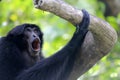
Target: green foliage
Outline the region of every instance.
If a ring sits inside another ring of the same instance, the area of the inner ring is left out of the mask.
[[[12,29],[15,26],[24,23],[32,23],[36,24],[40,26],[44,33],[45,42],[44,44],[44,48],[43,53],[44,51],[45,56],[49,56],[53,54],[56,51],[62,48],[70,39],[75,29],[70,23],[50,13],[38,10],[34,8],[33,1],[31,0],[2,0],[0,3],[0,36],[2,36],[6,35],[8,31]],[[113,49],[110,53],[110,54],[105,57],[100,61],[91,69],[81,77],[80,76],[80,80],[119,80],[120,78],[120,53],[120,38],[118,38],[118,41]],[[86,9],[89,13],[97,16],[103,19],[108,21],[116,30],[118,32],[118,36],[120,36],[120,29],[118,25],[119,23],[120,25],[120,14],[116,17],[110,16],[106,18],[104,17],[103,13],[105,9],[105,7],[103,3],[99,2],[96,0],[64,0],[66,1],[77,8],[82,9]]]

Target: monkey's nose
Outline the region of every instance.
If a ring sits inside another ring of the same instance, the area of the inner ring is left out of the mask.
[[[36,35],[33,35],[33,37],[36,37]]]
[[[37,38],[37,35],[33,34],[33,38]]]

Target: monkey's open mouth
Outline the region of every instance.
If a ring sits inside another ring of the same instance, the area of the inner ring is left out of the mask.
[[[32,43],[32,49],[35,51],[39,51],[40,49],[40,41],[37,37]]]

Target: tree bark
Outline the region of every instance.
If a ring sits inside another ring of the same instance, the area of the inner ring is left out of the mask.
[[[89,31],[86,36],[86,37],[81,49],[79,49],[79,53],[76,57],[76,58],[75,62],[74,67],[68,80],[76,80],[76,79],[87,71],[97,62],[104,56],[108,53],[109,53],[112,48],[116,42],[117,40],[117,35],[115,30],[106,22],[94,16],[90,15],[90,20]],[[34,4],[36,8],[46,11],[50,12],[70,22],[74,25],[80,23],[82,19],[83,15],[81,11],[73,7],[66,3],[61,0],[34,0]]]

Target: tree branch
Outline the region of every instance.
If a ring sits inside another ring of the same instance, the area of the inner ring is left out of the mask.
[[[98,61],[110,51],[116,42],[117,40],[117,35],[115,30],[106,22],[94,16],[90,15],[90,19],[89,32],[87,34],[83,45],[79,52],[79,54],[77,55],[74,67],[69,78],[69,80],[75,80],[81,75],[87,71]],[[83,15],[81,11],[73,7],[66,3],[61,0],[34,0],[34,4],[36,8],[46,11],[50,12],[65,19],[70,22],[74,25],[80,23],[82,19]]]

